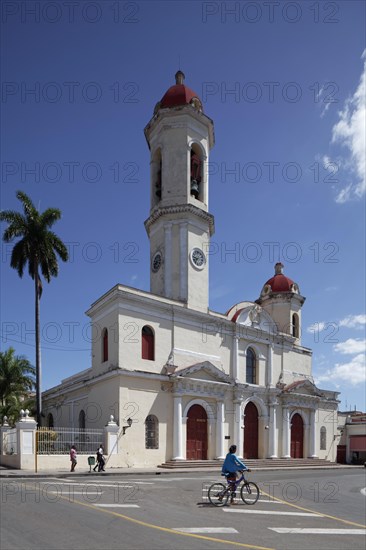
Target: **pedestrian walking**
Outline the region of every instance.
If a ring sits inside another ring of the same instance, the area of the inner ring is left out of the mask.
[[[71,470],[69,471],[74,472],[75,470],[75,468],[77,464],[77,454],[76,447],[73,445],[70,450],[70,456],[71,466]]]
[[[102,445],[101,444],[98,450],[99,459],[98,462],[98,472],[103,471],[105,471],[105,467],[104,469],[105,463],[104,450]]]

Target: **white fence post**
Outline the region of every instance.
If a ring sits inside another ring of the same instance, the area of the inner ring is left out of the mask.
[[[21,419],[16,423],[18,447],[19,464],[19,468],[28,470],[35,468],[35,436],[37,427],[37,423],[33,418],[29,417],[29,410],[25,411],[21,410]]]
[[[108,456],[118,454],[118,434],[119,428],[118,424],[114,420],[113,414],[112,416],[111,414],[109,423],[104,427],[105,433],[105,451]]]

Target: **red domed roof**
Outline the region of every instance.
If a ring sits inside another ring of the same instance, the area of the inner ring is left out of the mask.
[[[291,286],[294,285],[294,281],[282,274],[277,274],[274,276],[265,283],[265,285],[269,285],[271,288],[272,292],[287,292],[291,291]]]
[[[275,275],[266,282],[263,287],[262,293],[266,294],[269,292],[277,293],[278,292],[299,292],[298,285],[294,281],[287,277],[282,273],[283,267],[284,267],[282,263],[278,262],[275,266]]]
[[[189,104],[194,97],[198,97],[196,93],[192,90],[183,84],[178,84],[170,87],[163,97],[161,101],[161,108],[172,107],[182,105]]]
[[[170,87],[164,95],[160,102],[159,108],[166,108],[185,105],[190,104],[193,98],[197,98],[200,107],[202,110],[202,103],[197,93],[196,93],[185,85],[183,84],[185,78],[184,74],[180,71],[178,71],[175,76],[176,80],[176,84]]]

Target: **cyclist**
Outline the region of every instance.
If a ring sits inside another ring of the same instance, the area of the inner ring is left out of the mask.
[[[234,491],[235,491],[235,484],[237,477],[237,472],[242,470],[249,471],[249,470],[246,466],[236,455],[237,445],[232,445],[229,449],[229,453],[227,454],[224,462],[222,468],[222,475],[226,476],[231,490],[231,504],[235,504],[234,500],[236,495]]]

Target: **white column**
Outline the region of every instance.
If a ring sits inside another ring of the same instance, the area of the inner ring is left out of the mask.
[[[164,270],[164,291],[166,297],[172,297],[172,223],[164,223],[165,245]]]
[[[287,406],[283,408],[282,427],[282,458],[290,458],[290,412]]]
[[[182,396],[178,395],[173,396],[174,406],[174,414],[173,423],[174,421],[173,430],[173,460],[183,460],[184,458],[182,452]]]
[[[269,404],[270,410],[270,424],[269,429],[270,427],[269,434],[269,458],[277,458],[277,411],[276,407],[278,402],[273,402]]]
[[[267,385],[271,387],[273,387],[273,345],[269,343],[268,347],[267,362]]]
[[[217,458],[222,459],[220,458],[225,458],[224,441],[224,402],[220,400],[217,404],[217,409],[216,432],[216,454]]]
[[[311,410],[310,412],[309,439],[309,453],[308,457],[311,458],[317,458],[316,449],[316,431],[315,414],[315,410]]]
[[[243,422],[241,408],[241,401],[237,401],[233,403],[235,408],[234,425],[234,441],[231,442],[231,444],[235,444],[237,447],[237,453],[236,453],[238,457],[243,457],[243,449],[244,439]]]
[[[183,301],[188,299],[188,234],[188,223],[184,222],[179,225],[180,237],[180,267],[179,265],[180,273],[180,297]]]
[[[233,338],[234,339],[233,354],[233,370],[232,375],[235,382],[239,381],[238,380],[238,370],[239,356],[238,358],[239,352],[239,337],[235,334]]]

